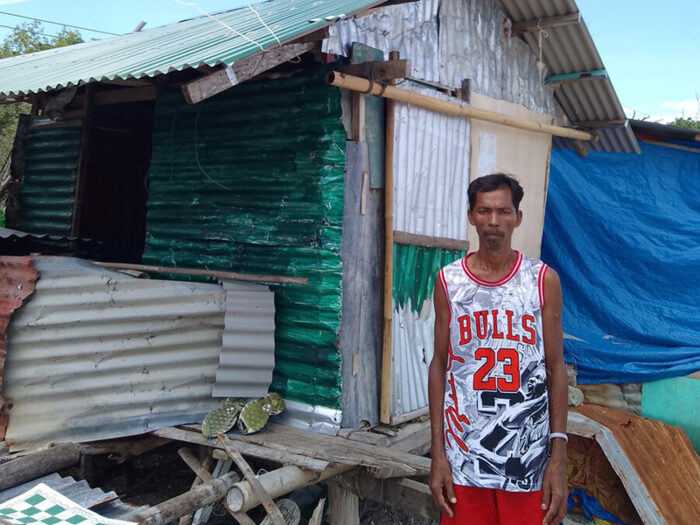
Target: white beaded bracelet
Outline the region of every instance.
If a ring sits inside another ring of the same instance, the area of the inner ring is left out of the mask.
[[[549,439],[550,441],[555,438],[559,438],[564,439],[564,441],[568,443],[568,437],[565,433],[555,432],[551,432],[549,435]]]

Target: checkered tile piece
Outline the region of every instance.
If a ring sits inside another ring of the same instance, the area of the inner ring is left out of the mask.
[[[131,525],[131,522],[107,519],[75,503],[61,494],[44,484],[39,484],[28,491],[0,505],[0,524],[15,525]]]

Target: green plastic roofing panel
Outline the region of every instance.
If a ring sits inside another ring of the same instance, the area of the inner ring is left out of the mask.
[[[74,208],[74,197],[78,168],[81,127],[64,127],[44,130],[37,129],[31,130],[24,140],[24,154],[25,160],[23,181],[19,196],[19,230],[41,235],[49,235],[65,238],[71,236],[71,225]]]
[[[340,91],[323,83],[324,68],[314,74],[271,81],[245,83],[195,105],[187,105],[180,91],[162,93],[157,99],[147,217],[147,235],[144,263],[160,265],[306,277],[310,284],[275,286],[276,323],[276,364],[272,388],[291,400],[340,409],[340,355],[337,346],[341,301],[341,260],[339,254],[342,230],[345,132],[341,120]]]
[[[409,304],[412,311],[419,313],[426,299],[431,301],[436,277],[440,269],[465,255],[465,251],[423,247],[394,243],[394,267],[393,298],[397,308],[402,308]]]
[[[248,7],[201,17],[135,33],[0,60],[0,96],[6,97],[52,90],[95,81],[109,81],[117,79],[137,79],[205,65],[214,66],[220,64],[230,65],[236,61],[266,48],[275,46],[326,26],[344,17],[386,1],[352,0],[273,0]]]

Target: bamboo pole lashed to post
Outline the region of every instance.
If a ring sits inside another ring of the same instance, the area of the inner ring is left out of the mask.
[[[530,131],[548,134],[554,136],[586,141],[594,140],[593,134],[565,127],[540,123],[499,113],[476,108],[469,105],[446,101],[390,85],[380,84],[363,78],[336,72],[329,72],[326,78],[328,84],[338,87],[384,97],[389,100],[402,102],[433,111],[456,116],[467,117]]]
[[[385,220],[384,280],[383,297],[383,327],[380,396],[380,421],[386,424],[390,424],[391,384],[393,303],[393,233],[394,229],[393,214],[393,174],[395,103],[393,99],[388,99],[386,103],[385,134],[385,210],[384,214]],[[400,54],[396,51],[391,51],[390,60],[398,60]]]

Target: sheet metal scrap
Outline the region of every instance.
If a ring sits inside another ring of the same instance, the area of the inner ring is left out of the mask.
[[[33,266],[32,257],[0,256],[0,263],[0,440],[4,439],[8,421],[8,416],[3,410],[5,402],[2,395],[4,365],[7,353],[7,337],[6,332],[12,313],[21,306],[28,297],[34,292],[38,274]]]

